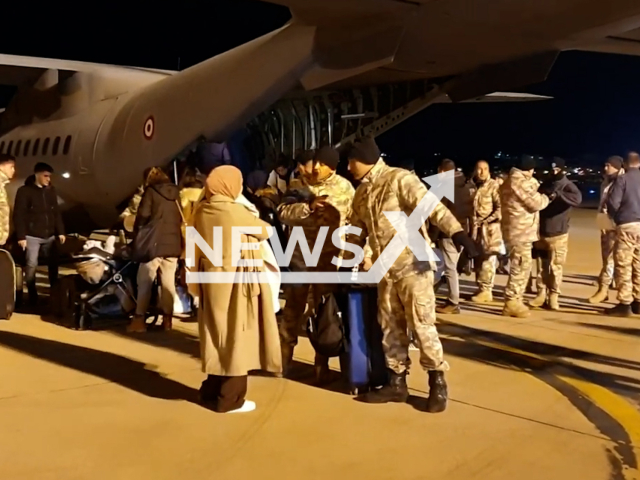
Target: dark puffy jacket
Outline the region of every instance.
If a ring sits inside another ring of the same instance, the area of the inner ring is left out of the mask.
[[[34,177],[30,176],[24,185],[18,189],[16,196],[13,217],[17,240],[23,240],[28,236],[45,239],[55,235],[64,235],[65,231],[60,210],[58,204],[58,197],[54,186],[40,187],[35,184]]]
[[[150,254],[152,258],[179,258],[182,253],[182,218],[178,204],[179,196],[179,188],[170,182],[147,187],[138,208],[134,230],[136,234],[140,228],[150,223],[154,225],[153,230],[154,246]]]
[[[608,214],[613,218],[616,225],[622,225],[640,222],[640,170],[637,168],[629,168],[624,175],[618,176],[609,191],[607,202]]]
[[[540,211],[540,236],[549,238],[554,237],[568,233],[570,220],[570,211],[572,207],[578,207],[582,201],[582,195],[577,186],[564,175],[560,176],[562,177],[544,182],[540,188],[540,192],[550,194],[554,193],[558,196],[544,209]]]

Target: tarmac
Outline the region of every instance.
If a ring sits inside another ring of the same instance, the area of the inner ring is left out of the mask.
[[[175,480],[215,479],[312,480],[318,479],[515,480],[640,480],[640,318],[610,319],[600,313],[606,305],[592,306],[585,301],[596,289],[592,284],[601,264],[594,211],[580,210],[573,214],[569,256],[559,313],[537,309],[528,320],[502,318],[500,301],[482,307],[465,303],[462,315],[440,315],[439,326],[450,370],[447,376],[451,398],[447,412],[434,415],[421,411],[428,391],[426,374],[418,369],[417,352],[411,352],[415,364],[409,379],[412,395],[409,404],[364,405],[339,389],[319,389],[303,382],[262,376],[250,377],[248,398],[258,403],[256,412],[223,416],[202,408],[195,402],[202,379],[196,323],[176,321],[175,331],[128,335],[122,323],[94,331],[75,331],[36,315],[18,314],[0,325],[0,474],[1,480]],[[314,354],[305,338],[295,352],[295,359],[308,369]],[[463,281],[463,293],[472,294],[473,284],[469,277]],[[497,297],[501,297],[506,277],[498,276]]]

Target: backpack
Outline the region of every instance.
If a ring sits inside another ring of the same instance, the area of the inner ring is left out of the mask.
[[[336,299],[335,295],[331,293],[322,297],[314,315],[309,318],[306,329],[308,337],[316,352],[321,355],[331,358],[340,356],[345,350],[346,340],[342,315]]]

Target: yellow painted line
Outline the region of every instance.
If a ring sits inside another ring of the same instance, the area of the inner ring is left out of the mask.
[[[583,395],[595,405],[616,421],[626,432],[631,442],[631,449],[636,459],[636,463],[640,465],[640,458],[636,451],[640,451],[640,412],[628,401],[606,388],[591,382],[583,378],[576,378],[576,374],[569,376],[555,373],[555,376],[572,387]],[[500,350],[552,364],[550,359],[536,354],[500,344],[475,339],[470,342],[491,348]],[[640,470],[622,472],[626,480],[640,480]],[[555,362],[564,368],[568,368],[572,364],[560,360]]]
[[[597,405],[618,422],[625,430],[629,436],[633,447],[640,450],[640,413],[636,408],[623,398],[607,389],[601,386],[582,379],[558,374],[557,377],[569,384],[579,391],[592,402]]]

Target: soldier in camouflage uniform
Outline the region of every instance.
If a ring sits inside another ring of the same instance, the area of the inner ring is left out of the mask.
[[[494,284],[499,253],[502,244],[501,219],[501,206],[498,181],[490,177],[489,163],[481,159],[476,165],[475,174],[473,181],[475,188],[473,203],[473,224],[472,236],[483,255],[476,260],[476,278],[479,290],[471,299],[476,303],[487,303],[493,301],[492,291]]]
[[[640,314],[640,155],[634,152],[628,155],[626,173],[617,178],[612,186],[607,199],[607,208],[616,225],[617,239],[614,254],[616,283],[618,288],[618,298],[619,304],[615,307],[607,310],[606,314],[611,316],[626,317],[636,314]]]
[[[533,176],[536,163],[532,157],[524,156],[519,168],[513,168],[500,189],[502,214],[502,232],[510,257],[510,273],[505,292],[505,303],[502,315],[523,318],[527,318],[530,313],[528,307],[523,303],[524,291],[532,268],[532,246],[539,238],[539,212],[549,204],[551,198],[538,192],[539,183]]]
[[[443,351],[436,327],[435,297],[433,288],[435,264],[428,261],[419,261],[409,248],[405,248],[387,272],[378,286],[378,319],[383,331],[383,346],[391,376],[389,384],[380,389],[364,395],[361,400],[370,403],[405,402],[408,398],[406,377],[410,364],[408,352],[409,342],[407,327],[411,330],[419,347],[421,366],[428,372],[430,390],[426,409],[431,412],[441,412],[446,408],[447,390],[444,373],[449,367],[443,356]],[[417,176],[403,169],[388,167],[380,157],[380,152],[373,139],[365,139],[355,144],[349,155],[349,168],[354,177],[361,182],[355,194],[351,224],[363,230],[360,236],[349,235],[348,242],[363,246],[368,237],[374,263],[396,235],[396,231],[383,212],[403,212],[409,217],[427,193],[427,189]],[[453,214],[441,203],[437,203],[428,220],[454,241],[459,251],[463,245],[474,257],[476,252],[475,246]],[[423,225],[419,231],[427,244],[427,225]],[[354,255],[345,252],[345,259],[350,260]]]
[[[337,272],[337,266],[331,263],[334,256],[340,259],[342,252],[331,240],[334,231],[345,225],[350,216],[354,190],[350,182],[335,172],[339,162],[338,152],[327,146],[317,151],[313,156],[313,171],[305,170],[305,164],[301,163],[301,174],[307,186],[298,185],[298,193],[290,192],[285,195],[284,203],[278,207],[278,215],[281,222],[290,227],[302,227],[306,241],[312,251],[322,226],[329,228],[317,266],[306,266],[299,244],[295,248],[291,262],[292,271],[300,271]],[[306,284],[289,286],[280,330],[284,369],[290,366],[301,326],[305,318],[305,310],[309,296],[312,297],[311,310],[317,306],[322,296],[332,291],[335,285]],[[329,380],[328,358],[316,355],[316,379],[320,385]]]
[[[559,297],[563,274],[563,269],[568,253],[570,218],[571,208],[580,206],[582,199],[582,194],[576,185],[566,177],[564,160],[560,158],[555,158],[552,164],[553,176],[541,185],[540,192],[555,197],[548,206],[540,212],[540,239],[534,246],[540,253],[538,258],[537,297],[530,302],[531,307],[542,307],[546,302],[551,310],[559,310]]]
[[[13,178],[15,174],[15,157],[9,154],[0,154],[0,247],[4,246],[7,242],[10,234],[11,218],[11,208],[6,190],[6,186]]]
[[[611,188],[617,177],[624,174],[623,163],[623,159],[618,156],[612,156],[606,162],[604,168],[604,179],[601,186],[600,195],[600,203],[597,217],[597,221],[601,236],[601,245],[602,267],[598,281],[599,285],[598,290],[588,301],[592,304],[598,304],[608,299],[609,293],[609,289],[613,281],[614,269],[614,250],[616,239],[616,227],[608,212],[606,203]]]

